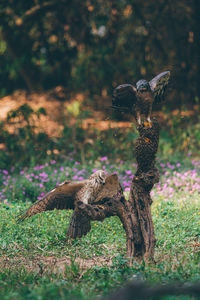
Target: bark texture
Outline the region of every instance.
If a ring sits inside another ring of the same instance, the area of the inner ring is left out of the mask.
[[[129,201],[125,199],[121,185],[116,174],[108,174],[106,179],[105,184],[99,192],[94,202],[90,204],[85,204],[80,200],[75,203],[75,210],[68,229],[67,237],[71,237],[73,238],[80,237],[85,234],[91,229],[90,220],[95,220],[102,221],[108,217],[117,215],[121,221],[127,237],[127,257],[131,265],[134,259],[140,262],[142,259],[149,260],[153,260],[155,244],[156,241],[154,233],[154,228],[151,213],[151,208],[152,200],[150,196],[150,192],[153,187],[159,180],[159,173],[155,165],[155,158],[158,147],[159,135],[159,126],[157,121],[155,118],[152,123],[146,123],[138,128],[139,136],[135,143],[135,151],[136,159],[138,164],[136,173],[133,179],[130,192]]]

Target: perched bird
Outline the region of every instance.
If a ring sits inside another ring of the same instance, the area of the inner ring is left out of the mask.
[[[127,110],[134,114],[134,116],[138,124],[141,125],[142,119],[142,115],[144,115],[147,121],[151,124],[151,118],[152,108],[153,102],[158,103],[162,101],[165,89],[169,82],[170,74],[170,70],[165,72],[161,73],[148,82],[148,81],[143,79],[138,81],[135,88],[132,84],[123,84],[118,86],[113,92],[112,105],[113,108],[123,111],[123,110]]]

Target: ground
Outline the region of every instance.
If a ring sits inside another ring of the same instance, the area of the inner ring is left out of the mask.
[[[139,278],[153,283],[181,281],[194,282],[200,279],[199,254],[200,250],[199,231],[200,213],[199,209],[200,193],[200,168],[199,161],[191,160],[187,162],[157,162],[161,175],[160,183],[153,189],[152,194],[153,201],[152,212],[157,242],[155,252],[155,258],[156,264],[145,264],[139,265],[135,262],[132,267],[127,267],[125,258],[126,248],[126,237],[118,217],[112,217],[102,222],[92,222],[92,229],[89,234],[81,239],[66,241],[66,233],[72,211],[53,211],[42,213],[27,219],[22,223],[16,223],[16,215],[30,205],[30,200],[38,199],[58,182],[67,177],[77,180],[87,176],[93,171],[92,166],[83,166],[75,161],[71,161],[71,165],[63,166],[54,161],[30,169],[26,168],[14,174],[10,173],[6,170],[1,171],[3,186],[1,194],[0,248],[0,279],[2,286],[0,290],[1,299],[13,299],[15,294],[20,300],[28,295],[33,299],[44,299],[48,296],[53,299],[53,295],[60,295],[57,299],[70,299],[75,296],[79,299],[87,299],[96,295],[108,294],[112,289],[120,286],[130,278]],[[135,168],[135,164],[122,163],[118,166],[112,165],[105,156],[95,163],[95,168],[117,171],[127,198],[130,185]],[[49,286],[48,295],[45,286]]]

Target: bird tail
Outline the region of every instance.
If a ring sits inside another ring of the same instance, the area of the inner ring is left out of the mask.
[[[27,218],[32,216],[36,214],[46,210],[49,201],[49,197],[48,197],[50,193],[46,194],[41,200],[39,200],[33,204],[27,209],[23,212],[20,213],[16,218],[16,222],[19,223],[23,221]]]
[[[71,238],[76,239],[74,238],[79,238],[87,234],[91,229],[90,219],[85,215],[79,214],[79,213],[75,211],[72,216],[70,222],[67,233],[67,238]]]

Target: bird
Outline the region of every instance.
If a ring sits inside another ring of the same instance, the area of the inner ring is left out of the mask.
[[[89,177],[87,181],[83,186],[77,193],[75,199],[75,208],[72,216],[70,222],[67,233],[67,237],[72,238],[82,237],[82,236],[87,234],[90,231],[91,227],[91,222],[90,217],[85,214],[82,214],[82,211],[80,211],[79,206],[83,204],[87,205],[88,204],[94,204],[95,200],[98,195],[98,194],[104,185],[106,180],[106,173],[102,170],[98,170]]]
[[[127,111],[132,112],[139,126],[142,124],[142,115],[144,115],[147,123],[151,124],[151,118],[152,108],[153,102],[160,103],[163,99],[165,89],[169,82],[170,76],[170,71],[166,71],[161,73],[148,82],[148,81],[144,79],[140,79],[140,80],[136,82],[136,87],[131,84],[122,84],[116,87],[113,93],[112,102],[112,108],[123,111]]]
[[[98,170],[89,177],[87,183],[77,192],[76,197],[76,201],[80,201],[84,203],[85,204],[89,204],[93,203],[98,193],[102,187],[105,183],[106,175],[105,171],[101,170]]]
[[[91,228],[90,222],[90,218],[79,211],[79,205],[83,204],[93,204],[96,198],[103,187],[108,177],[106,173],[102,170],[97,170],[87,179],[80,181],[72,181],[66,180],[58,185],[58,186],[49,192],[41,199],[36,202],[32,205],[24,212],[20,213],[17,217],[17,222],[19,223],[27,218],[42,212],[51,210],[55,209],[73,209],[74,211],[71,218],[67,234],[68,237],[73,238],[81,237],[89,232]]]
[[[98,170],[92,174],[89,178],[81,181],[72,181],[66,180],[58,185],[57,187],[53,189],[49,192],[41,199],[36,202],[28,208],[25,212],[21,213],[18,217],[18,221],[22,221],[28,217],[30,217],[41,212],[55,209],[75,209],[76,203],[80,201],[86,204],[91,204],[94,200],[102,186],[105,184],[106,174],[103,170]]]

